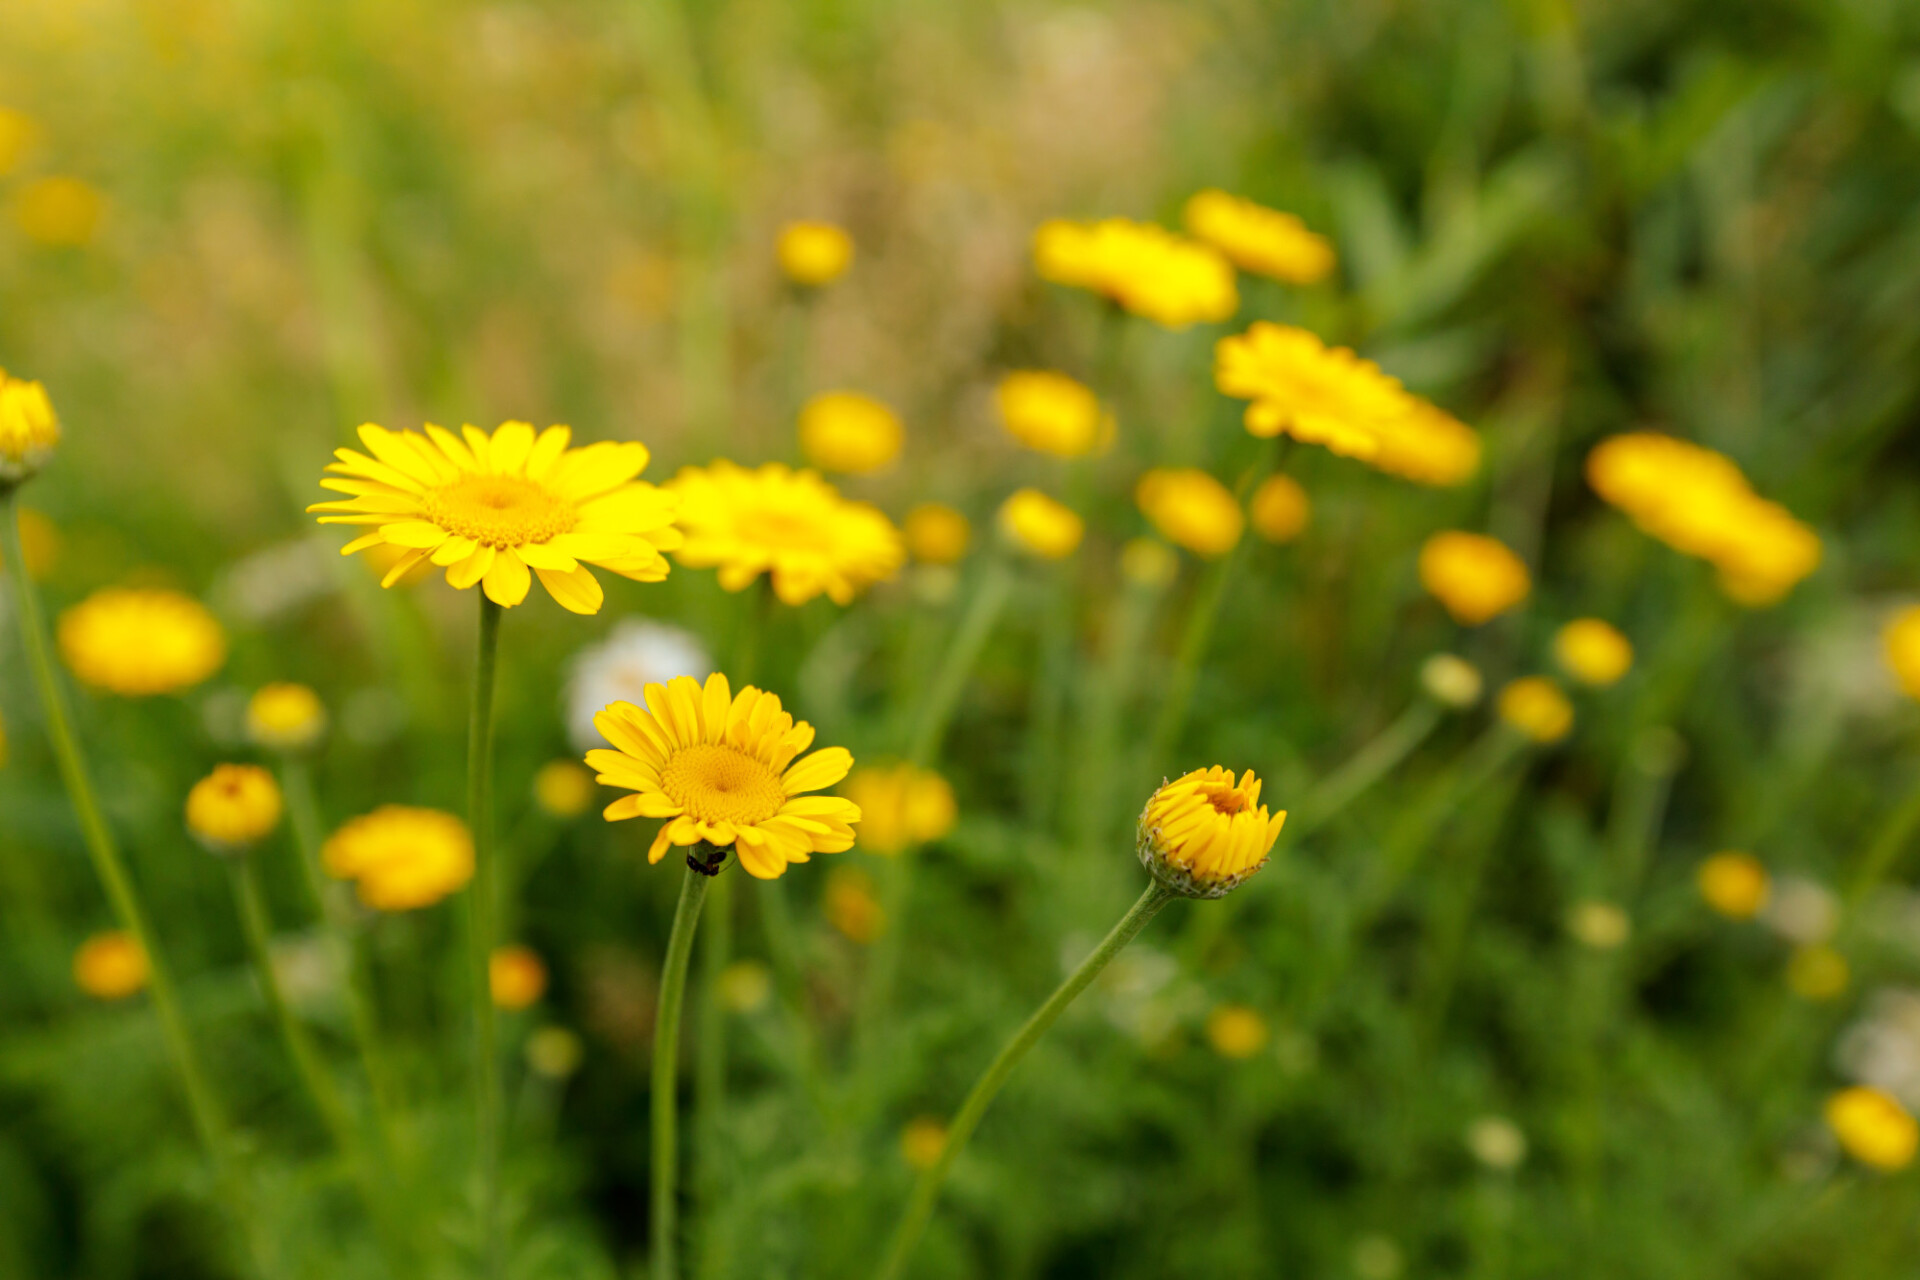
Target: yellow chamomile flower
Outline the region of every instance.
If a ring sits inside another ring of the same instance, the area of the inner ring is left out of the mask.
[[[264,685],[250,698],[246,713],[247,738],[256,746],[269,750],[285,752],[304,751],[316,745],[326,732],[328,721],[326,709],[316,692],[305,684],[281,682]]]
[[[830,391],[814,396],[801,408],[798,425],[800,447],[809,462],[823,471],[851,474],[867,474],[884,468],[900,454],[905,430],[899,417],[888,405],[873,397],[853,391]]]
[[[807,862],[815,852],[836,853],[852,848],[860,810],[850,799],[805,795],[838,784],[853,765],[845,748],[829,747],[797,759],[814,742],[814,727],[784,711],[777,696],[748,685],[734,696],[725,675],[714,672],[703,685],[688,676],[646,687],[646,708],[617,701],[595,717],[595,726],[616,749],[591,751],[586,758],[602,783],[636,792],[611,803],[604,812],[608,822],[641,817],[666,819],[649,850],[649,862],[658,863],[669,846],[732,845],[748,873],[760,879],[778,879],[790,864]]]
[[[817,221],[794,221],[782,227],[777,238],[776,253],[782,271],[794,283],[809,287],[820,287],[832,282],[849,270],[854,254],[853,241],[845,230],[834,224]]]
[[[221,854],[241,854],[263,839],[278,825],[283,812],[282,793],[272,774],[256,765],[221,764],[191,788],[185,804],[185,822],[190,833],[209,851]]]
[[[527,946],[515,944],[496,947],[490,955],[488,970],[490,994],[493,1004],[502,1010],[515,1011],[526,1009],[538,1001],[545,992],[548,982],[548,970],[539,955]]]
[[[1044,280],[1098,292],[1128,311],[1172,329],[1228,319],[1238,310],[1239,299],[1232,266],[1217,249],[1156,226],[1110,217],[1094,224],[1052,219],[1036,230],[1033,247],[1036,270]]]
[[[1310,284],[1327,277],[1336,263],[1331,241],[1309,230],[1298,217],[1213,188],[1193,194],[1183,208],[1183,222],[1190,235],[1218,249],[1240,269],[1289,283]]]
[[[1084,521],[1076,512],[1034,488],[1021,488],[1007,498],[998,512],[998,525],[1004,537],[1019,550],[1041,559],[1058,560],[1070,555],[1078,548],[1085,531]]]
[[[938,502],[927,502],[916,505],[908,512],[903,525],[903,533],[907,549],[914,559],[922,563],[936,565],[952,565],[964,558],[971,542],[971,526],[965,515],[953,507]]]
[[[1809,1001],[1822,1002],[1835,999],[1845,992],[1851,980],[1851,969],[1843,955],[1824,943],[1796,947],[1789,957],[1785,976],[1788,987],[1796,995]]]
[[[1556,633],[1553,640],[1554,657],[1561,669],[1574,680],[1593,687],[1608,687],[1623,677],[1631,667],[1634,655],[1633,645],[1617,628],[1599,618],[1580,618],[1563,625]]]
[[[1123,576],[1130,582],[1147,589],[1157,591],[1169,587],[1178,575],[1180,564],[1178,555],[1164,543],[1152,537],[1135,537],[1122,546],[1120,557],[1120,566]]]
[[[1366,460],[1373,469],[1427,486],[1442,487],[1461,485],[1477,472],[1482,452],[1480,436],[1474,429],[1429,402],[1410,395],[1408,412],[1372,423],[1377,448]]]
[[[1231,550],[1240,541],[1246,520],[1231,491],[1209,473],[1195,468],[1155,468],[1144,474],[1135,487],[1136,503],[1163,538],[1205,558],[1216,558]]]
[[[1207,1040],[1216,1053],[1226,1058],[1241,1060],[1252,1058],[1265,1046],[1269,1038],[1269,1028],[1264,1018],[1254,1009],[1238,1004],[1222,1004],[1214,1009],[1208,1017],[1205,1028]]]
[[[822,899],[822,912],[835,930],[854,944],[869,945],[879,937],[886,924],[885,913],[875,893],[872,876],[854,867],[836,867],[829,873]]]
[[[335,879],[355,881],[358,899],[366,906],[381,911],[403,911],[429,907],[463,887],[474,875],[474,849],[469,831],[461,820],[443,811],[389,804],[347,822],[326,841],[321,850],[322,866]]]
[[[1766,906],[1771,890],[1770,876],[1758,859],[1747,853],[1735,851],[1721,851],[1704,860],[1696,870],[1696,883],[1703,900],[1716,912],[1731,919],[1743,920],[1755,917]]]
[[[121,696],[136,697],[176,692],[199,684],[215,673],[227,657],[224,631],[208,610],[192,598],[171,590],[138,588],[104,588],[62,613],[58,625],[58,645],[66,665],[86,684]]]
[[[149,976],[149,963],[145,951],[130,934],[116,930],[94,934],[86,939],[73,957],[72,971],[76,984],[87,994],[101,1000],[120,1000],[137,993],[145,987]]]
[[[1484,679],[1479,669],[1470,662],[1453,654],[1441,653],[1430,656],[1423,664],[1420,671],[1421,685],[1427,695],[1445,707],[1457,710],[1464,710],[1478,703],[1484,691]]]
[[[918,1171],[924,1171],[937,1163],[946,1143],[948,1131],[946,1123],[938,1117],[920,1116],[909,1122],[902,1131],[900,1142],[902,1156],[910,1167]]]
[[[14,221],[24,235],[43,245],[59,247],[79,247],[88,244],[95,236],[106,211],[106,199],[98,189],[81,179],[64,175],[42,177],[25,184],[17,194],[14,207]]]
[[[675,557],[690,568],[717,568],[720,585],[727,591],[742,591],[765,572],[777,598],[787,605],[801,605],[822,593],[843,606],[869,585],[894,577],[905,558],[901,536],[884,514],[869,504],[848,500],[816,473],[771,462],[751,472],[723,459],[703,468],[685,467],[668,486],[684,501],[679,518],[687,540]]]
[[[1264,480],[1256,489],[1249,505],[1249,517],[1253,528],[1262,539],[1275,544],[1285,544],[1297,538],[1308,526],[1311,516],[1311,502],[1304,488],[1290,475],[1277,473]]]
[[[46,465],[58,445],[61,435],[59,420],[42,383],[16,378],[0,368],[0,491],[10,489],[30,478]]]
[[[1421,548],[1418,563],[1419,578],[1424,588],[1439,600],[1456,622],[1470,626],[1481,625],[1520,604],[1530,592],[1531,582],[1527,567],[1507,546],[1490,536],[1460,531],[1443,531],[1430,536]]]
[[[537,806],[550,817],[563,820],[577,817],[590,807],[595,797],[595,788],[593,774],[579,763],[570,759],[552,760],[541,767],[534,776],[533,791]]]
[[[1567,929],[1577,941],[1594,950],[1610,950],[1618,948],[1628,940],[1632,932],[1632,920],[1623,909],[1613,903],[1599,900],[1585,900],[1575,904],[1568,914],[1566,921]]]
[[[38,130],[36,121],[26,113],[15,108],[0,106],[0,178],[9,173],[18,165]]]
[[[1920,604],[1903,609],[1890,620],[1883,633],[1884,655],[1902,690],[1910,697],[1920,700]]]
[[[1551,744],[1565,738],[1573,726],[1574,712],[1571,702],[1552,679],[1542,676],[1527,676],[1515,679],[1502,688],[1498,696],[1496,707],[1500,719],[1538,744]]]
[[[1842,1147],[1853,1159],[1883,1172],[1896,1172],[1911,1163],[1920,1147],[1920,1124],[1893,1096],[1877,1088],[1856,1085],[1831,1094],[1824,1108],[1825,1119]]]
[[[1091,388],[1060,372],[1021,369],[1004,375],[995,388],[995,404],[1007,432],[1026,447],[1060,458],[1082,457],[1111,442],[1115,429],[1112,415],[1103,409]]]
[[[1215,381],[1222,394],[1251,401],[1243,418],[1250,434],[1268,439],[1283,432],[1304,443],[1322,445],[1337,454],[1367,460],[1379,452],[1378,423],[1408,412],[1409,397],[1398,382],[1347,348],[1328,348],[1316,335],[1304,329],[1260,321],[1243,334],[1220,338],[1215,349]]]
[[[906,764],[887,766],[870,766],[853,771],[840,790],[859,807],[862,817],[858,844],[863,851],[893,856],[917,845],[940,839],[951,831],[957,819],[957,805],[951,786],[940,774]]]
[[[1216,898],[1224,896],[1263,867],[1288,815],[1285,809],[1271,815],[1259,801],[1262,782],[1248,769],[1236,783],[1232,770],[1216,766],[1191,772],[1163,785],[1151,795],[1139,819],[1137,852],[1141,862],[1163,887],[1188,898]]]

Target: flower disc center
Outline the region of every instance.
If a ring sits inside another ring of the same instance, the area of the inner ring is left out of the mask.
[[[1249,811],[1253,808],[1247,798],[1239,789],[1231,787],[1201,787],[1201,793],[1215,811],[1224,816],[1230,816]]]
[[[580,518],[574,506],[533,481],[506,475],[471,475],[427,493],[424,505],[428,519],[448,532],[499,549],[542,542],[573,529]]]
[[[725,822],[740,826],[751,826],[774,816],[787,800],[778,775],[768,766],[749,755],[729,747],[703,743],[680,749],[669,759],[661,773],[661,789],[696,818],[710,822]]]

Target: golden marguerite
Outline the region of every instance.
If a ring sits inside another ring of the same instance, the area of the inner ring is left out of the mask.
[[[170,589],[105,587],[63,613],[58,622],[58,643],[62,658],[79,679],[91,686],[129,698],[176,692],[199,684],[218,671],[228,652],[224,631],[209,611],[196,600]]]
[[[1606,687],[1618,682],[1632,666],[1634,651],[1631,641],[1614,626],[1602,619],[1589,617],[1572,620],[1555,632],[1553,647],[1556,663],[1573,679],[1592,687]]]
[[[917,504],[908,512],[903,525],[904,542],[914,559],[926,564],[943,565],[955,564],[965,556],[971,541],[971,526],[965,515],[951,506],[936,501]]]
[[[494,948],[489,957],[489,987],[492,1000],[496,1007],[509,1011],[523,1010],[538,1001],[545,991],[548,983],[547,965],[532,948],[517,943]]]
[[[1732,919],[1750,919],[1758,915],[1770,897],[1771,879],[1764,865],[1750,853],[1728,850],[1716,853],[1703,861],[1696,870],[1696,883],[1703,899],[1715,912]]]
[[[1523,561],[1503,543],[1487,535],[1450,529],[1431,535],[1422,546],[1418,560],[1418,573],[1422,586],[1439,600],[1457,623],[1478,627],[1521,603],[1531,591],[1531,578]]]
[[[684,468],[668,486],[684,501],[678,518],[687,538],[675,557],[690,568],[717,568],[720,585],[728,591],[742,591],[765,573],[777,597],[787,605],[800,605],[823,593],[837,604],[848,604],[866,587],[896,575],[906,555],[899,532],[881,511],[869,504],[847,500],[817,473],[772,463],[751,471],[723,459],[706,466]]]
[[[1883,631],[1883,650],[1885,659],[1900,687],[1909,696],[1920,700],[1920,604],[1901,609],[1886,625]]]
[[[1894,1097],[1878,1088],[1855,1086],[1832,1093],[1825,1106],[1825,1119],[1843,1148],[1853,1158],[1883,1172],[1894,1172],[1910,1164],[1920,1150],[1920,1122]]]
[[[1002,535],[1018,549],[1037,558],[1055,560],[1062,559],[1078,548],[1085,532],[1084,520],[1075,511],[1035,488],[1022,488],[1009,496],[1001,506],[997,519]]]
[[[320,856],[326,872],[337,879],[355,881],[358,898],[365,906],[382,911],[406,911],[430,906],[466,885],[474,873],[474,849],[469,831],[460,819],[443,811],[388,804],[344,824],[323,845]]]
[[[1286,810],[1271,814],[1260,802],[1261,780],[1249,769],[1236,781],[1232,770],[1216,766],[1193,771],[1161,786],[1148,800],[1138,822],[1137,852],[1141,862],[1164,888],[1185,897],[1215,898],[1224,896],[1263,866],[1285,822]]]
[[[1103,409],[1092,389],[1066,374],[1045,370],[1015,370],[1004,375],[995,388],[995,404],[1006,431],[1027,448],[1065,458],[1081,457],[1110,442],[1115,431],[1112,415]]]
[[[73,957],[72,972],[76,983],[85,993],[98,999],[117,1000],[131,996],[145,987],[150,975],[150,966],[146,952],[132,935],[122,931],[114,930],[96,933],[85,940]]]
[[[848,233],[836,224],[816,221],[795,221],[782,226],[776,245],[776,255],[783,272],[796,284],[816,288],[838,279],[850,267],[854,254],[854,244]]]
[[[1263,321],[1255,323],[1246,333],[1222,338],[1215,347],[1215,380],[1221,393],[1250,401],[1243,418],[1249,433],[1269,438],[1284,432],[1303,443],[1320,444],[1336,454],[1370,460],[1381,451],[1379,424],[1409,412],[1409,397],[1398,382],[1347,348],[1330,348],[1306,329]]]
[[[1240,269],[1289,283],[1308,284],[1325,278],[1336,264],[1332,242],[1308,229],[1299,217],[1217,189],[1206,189],[1190,197],[1183,209],[1183,224],[1192,236],[1217,248]]]
[[[951,830],[957,818],[956,800],[950,784],[938,773],[903,763],[862,768],[852,772],[842,790],[859,808],[862,815],[859,840],[861,850],[891,856],[916,845],[941,838]]]
[[[1135,486],[1136,503],[1162,537],[1202,557],[1216,558],[1231,550],[1239,541],[1245,528],[1245,517],[1231,491],[1211,474],[1196,468],[1154,468],[1145,473]]]
[[[828,391],[810,398],[800,411],[798,426],[800,445],[807,460],[824,471],[851,474],[865,474],[882,469],[897,458],[904,442],[904,427],[898,415],[887,404],[871,396],[855,391]]]
[[[1536,743],[1549,744],[1559,741],[1571,731],[1574,719],[1572,704],[1554,681],[1545,676],[1524,676],[1511,681],[1501,689],[1496,702],[1496,710],[1502,720]]]
[[[11,488],[36,474],[51,457],[60,440],[60,425],[43,385],[39,382],[17,379],[0,368],[0,490]]]
[[[282,793],[272,774],[257,766],[245,764],[221,764],[189,791],[185,807],[185,824],[192,835],[210,851],[223,854],[242,853],[272,832],[283,814]]]
[[[249,700],[246,715],[246,727],[249,740],[257,746],[270,750],[288,752],[302,751],[315,745],[325,733],[328,721],[325,707],[316,692],[307,685],[290,682],[279,682],[263,686]]]
[[[1232,264],[1214,247],[1179,236],[1160,227],[1119,218],[1107,218],[1094,224],[1052,219],[1038,228],[1033,243],[1036,271],[1046,280],[1098,292],[1128,311],[1174,329],[1231,318],[1240,305]]]

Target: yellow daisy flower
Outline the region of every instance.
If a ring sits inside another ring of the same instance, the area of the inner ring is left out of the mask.
[[[151,974],[147,953],[130,934],[115,930],[95,934],[86,939],[73,957],[72,971],[76,984],[87,994],[102,1000],[118,1000],[131,996],[145,987]]]
[[[243,764],[220,764],[189,791],[185,807],[185,822],[190,833],[212,852],[226,854],[243,852],[266,837],[278,824],[284,810],[281,790],[273,775],[258,766]]]
[[[1051,219],[1036,231],[1033,248],[1037,273],[1046,280],[1101,293],[1128,311],[1174,329],[1231,318],[1240,302],[1232,266],[1214,247],[1181,237],[1161,227],[1110,217],[1093,224]]]
[[[853,240],[844,229],[831,223],[812,221],[797,221],[783,225],[777,237],[776,253],[781,269],[794,284],[811,287],[823,286],[839,278],[851,265],[854,254]]]
[[[250,698],[246,712],[246,729],[249,740],[257,746],[273,751],[298,752],[314,746],[326,732],[328,721],[326,709],[316,692],[305,684],[280,682],[263,686]]]
[[[952,565],[964,557],[971,541],[971,526],[965,515],[953,507],[938,502],[925,502],[917,505],[906,514],[903,530],[906,545],[914,558],[923,563],[937,565]]]
[[[899,457],[904,441],[904,424],[891,407],[870,395],[851,391],[830,391],[813,396],[799,411],[798,432],[802,452],[813,465],[824,471],[863,475],[880,470]]]
[[[603,783],[636,792],[613,802],[604,812],[608,822],[641,817],[667,818],[648,851],[649,862],[658,863],[669,846],[732,845],[748,873],[763,880],[780,877],[789,864],[809,861],[812,852],[838,853],[852,847],[860,810],[851,800],[804,795],[837,784],[853,765],[846,748],[829,747],[795,760],[814,740],[814,728],[783,711],[779,697],[748,685],[734,696],[725,675],[714,672],[703,685],[687,676],[645,688],[646,709],[624,702],[615,702],[595,717],[595,727],[617,748],[592,751],[585,757]]]
[[[1308,229],[1301,218],[1213,188],[1194,194],[1184,206],[1183,221],[1190,235],[1221,250],[1238,268],[1288,283],[1311,284],[1326,277],[1336,264],[1332,242]]]
[[[1245,413],[1245,427],[1256,437],[1271,437],[1284,432],[1304,443],[1319,444],[1340,455],[1371,461],[1382,451],[1381,424],[1411,414],[1415,402],[1397,381],[1347,348],[1329,348],[1308,330],[1263,321],[1254,324],[1246,333],[1222,338],[1215,347],[1215,381],[1222,394],[1251,401]]]
[[[1250,500],[1249,513],[1253,528],[1264,540],[1277,544],[1284,544],[1298,537],[1306,528],[1311,518],[1311,502],[1304,488],[1292,476],[1277,472],[1261,483]]]
[[[474,848],[468,828],[460,819],[443,811],[399,805],[386,805],[343,824],[321,848],[321,864],[333,878],[356,881],[357,895],[365,907],[392,912],[429,907],[466,885],[474,874]]]
[[[1136,503],[1162,537],[1202,557],[1216,558],[1231,550],[1240,541],[1246,520],[1233,493],[1209,473],[1195,468],[1154,468],[1145,473],[1136,484]]]
[[[1576,619],[1565,624],[1555,634],[1552,645],[1556,662],[1567,674],[1584,684],[1596,687],[1607,687],[1619,681],[1631,668],[1634,655],[1633,644],[1625,635],[1605,620],[1590,617]]]
[[[1764,865],[1751,854],[1734,850],[1718,852],[1705,860],[1696,869],[1696,883],[1702,897],[1713,910],[1731,919],[1753,919],[1765,907],[1771,895],[1771,879]]]
[[[1262,781],[1249,769],[1236,781],[1231,770],[1219,766],[1196,770],[1163,785],[1151,795],[1139,819],[1137,852],[1141,862],[1162,886],[1186,897],[1215,898],[1223,896],[1263,867],[1288,815],[1284,809],[1272,815],[1259,803]]]
[[[489,987],[492,1000],[496,1007],[510,1012],[526,1009],[539,1000],[547,988],[549,975],[546,964],[534,950],[524,945],[513,944],[494,948],[489,957]]]
[[[1523,561],[1507,546],[1491,536],[1450,529],[1433,534],[1423,544],[1418,557],[1418,573],[1422,586],[1440,601],[1456,622],[1468,626],[1479,626],[1522,603],[1531,591],[1531,578]]]
[[[1111,442],[1115,429],[1113,416],[1103,409],[1095,393],[1084,384],[1063,373],[1043,370],[1019,370],[1006,373],[995,387],[995,404],[1006,430],[1024,446],[1063,458],[1081,457]]]
[[[68,667],[86,684],[127,698],[176,692],[200,684],[218,670],[226,658],[226,640],[221,626],[202,604],[178,592],[163,589],[103,588],[60,615],[57,633],[59,650]]]
[[[51,457],[62,436],[59,421],[42,383],[12,377],[0,368],[0,488],[8,488],[29,478],[40,470]]]
[[[680,546],[681,536],[672,526],[678,499],[660,488],[634,479],[650,461],[644,444],[606,441],[570,450],[571,429],[557,425],[538,433],[524,422],[507,422],[490,436],[469,425],[458,435],[429,423],[423,434],[363,425],[358,433],[372,456],[342,447],[321,485],[353,496],[311,506],[322,522],[371,526],[371,531],[343,547],[344,555],[384,545],[404,550],[382,580],[389,587],[422,562],[445,568],[448,584],[462,590],[481,584],[488,598],[507,608],[523,602],[535,573],[556,601],[573,613],[596,614],[605,596],[588,563],[643,583],[664,580],[670,566],[660,552]]]

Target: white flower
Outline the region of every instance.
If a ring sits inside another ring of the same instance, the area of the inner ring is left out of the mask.
[[[580,652],[575,658],[567,693],[567,720],[570,739],[579,752],[609,746],[592,724],[594,715],[613,702],[625,701],[644,706],[644,688],[647,683],[664,683],[680,675],[703,680],[714,668],[696,637],[687,631],[653,622],[628,619],[618,624],[605,640]]]
[[[1839,905],[1833,893],[1817,882],[1803,877],[1785,876],[1776,880],[1762,916],[1766,923],[1787,940],[1802,946],[1821,945],[1832,937],[1838,925]]]

